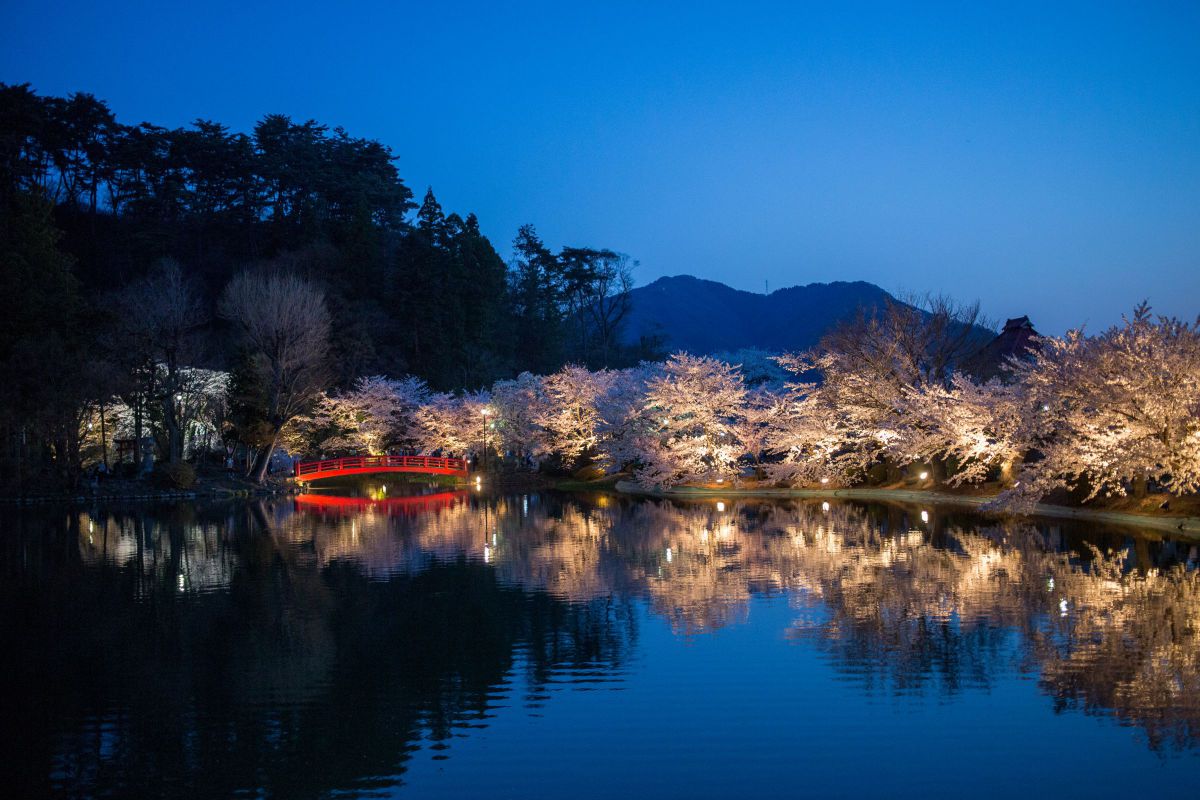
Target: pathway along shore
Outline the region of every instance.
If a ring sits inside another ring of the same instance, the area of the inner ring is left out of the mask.
[[[933,491],[872,488],[818,489],[718,489],[695,487],[678,487],[667,490],[646,489],[630,481],[618,481],[615,486],[616,490],[626,494],[684,500],[747,498],[826,498],[832,498],[955,505],[978,509],[995,498],[995,496],[972,496]],[[1037,504],[1029,509],[1018,512],[984,512],[1004,516],[1027,516],[1048,517],[1100,522],[1184,534],[1191,538],[1200,538],[1200,517],[1186,517],[1139,514],[1045,504]]]

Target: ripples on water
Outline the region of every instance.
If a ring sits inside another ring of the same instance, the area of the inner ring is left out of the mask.
[[[599,796],[635,790],[663,797],[726,796],[746,792],[820,796],[1009,794],[1031,777],[1089,794],[1119,793],[1130,777],[1105,776],[1118,763],[1153,770],[1130,785],[1187,797],[1200,755],[1200,582],[1196,544],[1149,536],[975,518],[899,507],[745,502],[676,504],[609,497],[451,494],[386,500],[309,496],[283,501],[125,509],[6,511],[2,549],[3,741],[6,783],[20,794],[223,795],[323,796],[330,793],[487,796]],[[1075,753],[1092,765],[1054,763]]]

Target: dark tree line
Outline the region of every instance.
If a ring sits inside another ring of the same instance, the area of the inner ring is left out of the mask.
[[[347,384],[360,375],[411,373],[440,389],[479,387],[526,370],[551,372],[570,360],[592,366],[619,366],[653,354],[651,342],[634,348],[621,344],[632,264],[626,257],[608,249],[548,249],[529,225],[518,231],[510,264],[492,247],[474,215],[445,214],[430,189],[418,207],[387,145],[314,122],[268,114],[246,134],[205,119],[181,129],[119,122],[105,102],[82,92],[65,98],[39,96],[26,85],[0,85],[0,413],[6,474],[23,482],[52,474],[71,482],[79,469],[79,426],[92,408],[119,396],[156,435],[161,460],[179,459],[179,418],[169,402],[183,366],[223,369],[235,375],[231,435],[252,444],[269,413],[253,407],[257,391],[244,338],[218,311],[219,298],[236,276],[249,270],[297,276],[323,292],[329,316],[327,384]]]

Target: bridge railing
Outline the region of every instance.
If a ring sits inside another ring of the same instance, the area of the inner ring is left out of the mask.
[[[392,470],[429,471],[447,471],[466,473],[468,468],[466,459],[429,456],[409,456],[382,455],[378,456],[357,456],[301,462],[295,464],[295,477],[300,478],[322,473],[350,470],[363,470],[378,469],[382,471]]]

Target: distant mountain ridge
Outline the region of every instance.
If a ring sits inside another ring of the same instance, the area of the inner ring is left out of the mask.
[[[767,295],[735,289],[719,282],[681,275],[660,278],[647,285],[630,290],[632,306],[625,334],[629,342],[636,342],[643,336],[661,335],[668,351],[684,350],[698,355],[752,348],[777,352],[806,350],[816,345],[825,333],[861,308],[879,306],[892,297],[878,286],[864,281],[818,283],[779,289]]]

